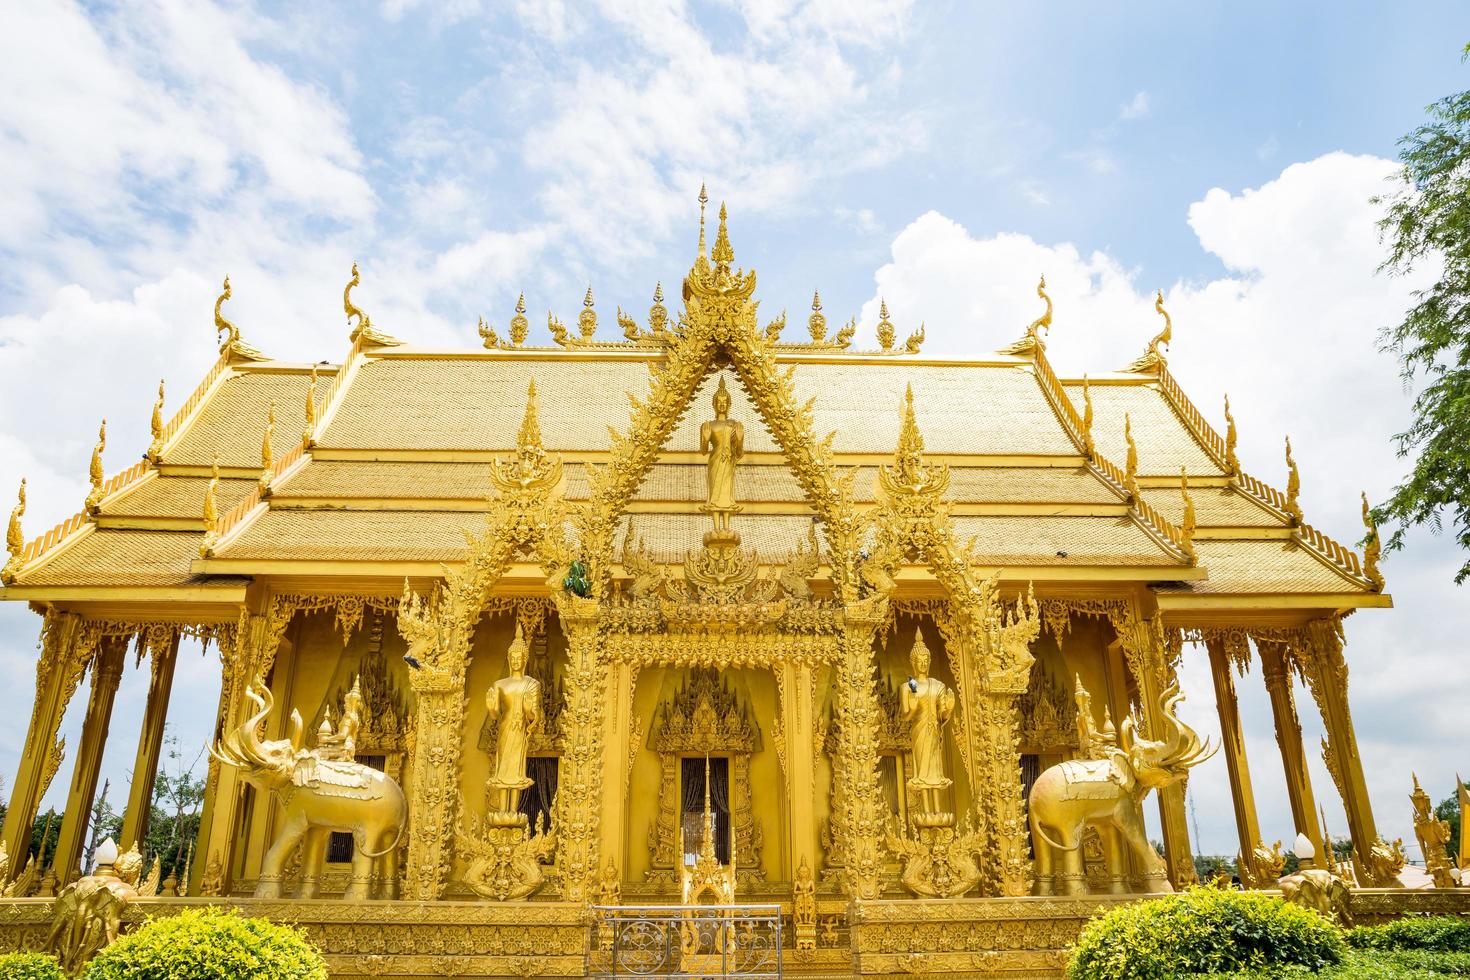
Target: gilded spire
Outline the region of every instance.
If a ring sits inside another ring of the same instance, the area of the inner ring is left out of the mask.
[[[272,441],[276,424],[275,409],[275,401],[271,400],[269,404],[267,421],[263,436],[261,450],[261,473],[259,477],[259,484],[262,494],[267,493],[272,473],[273,461]]]
[[[1082,433],[1085,451],[1089,459],[1095,454],[1095,442],[1092,432],[1094,417],[1094,408],[1090,392],[1090,385],[1087,375],[1083,377],[1083,390],[1084,410],[1082,418]]]
[[[715,264],[716,270],[728,271],[730,265],[734,259],[733,251],[727,234],[727,212],[726,205],[722,202],[720,208],[716,239],[712,254],[712,258]]]
[[[1184,507],[1182,523],[1182,548],[1189,560],[1190,565],[1197,565],[1198,558],[1194,544],[1194,539],[1196,528],[1196,512],[1194,503],[1189,492],[1187,472],[1185,467],[1181,466],[1181,491]]]
[[[310,380],[305,401],[305,424],[302,436],[302,443],[303,449],[309,449],[311,444],[317,419],[316,404],[318,377],[318,367],[313,363],[311,370]]]
[[[664,298],[660,283],[657,283],[653,295],[653,303],[649,311],[649,324],[654,335],[661,335],[665,332],[668,319],[668,312],[664,304]]]
[[[578,321],[579,330],[583,341],[591,340],[596,332],[597,324],[597,316],[594,305],[592,288],[589,284],[583,302],[583,311],[579,314]]]
[[[147,455],[150,459],[157,460],[162,449],[164,424],[162,414],[165,398],[165,385],[162,378],[159,385],[157,399],[153,407],[150,419],[150,428],[151,440]]]
[[[361,340],[365,343],[377,346],[398,346],[399,341],[379,331],[373,327],[370,317],[351,300],[352,290],[360,284],[360,273],[355,260],[352,266],[351,278],[344,289],[343,302],[348,324],[353,327],[348,340],[355,342]],[[353,326],[353,317],[357,318],[357,324]]]
[[[533,378],[528,384],[527,400],[522,422],[518,435],[518,449],[523,452],[530,451],[539,453],[542,449],[542,439],[536,402],[536,390]]]
[[[1155,311],[1164,318],[1164,326],[1150,341],[1145,353],[1128,366],[1127,371],[1142,373],[1156,373],[1166,366],[1166,359],[1162,349],[1170,345],[1172,337],[1172,322],[1170,316],[1163,306],[1162,290],[1158,290],[1156,294]]]
[[[1125,412],[1125,437],[1127,448],[1125,474],[1125,489],[1131,500],[1139,499],[1139,486],[1137,481],[1138,463],[1138,456],[1137,447],[1131,431],[1131,415]]]
[[[827,328],[826,318],[822,311],[822,307],[819,292],[814,290],[813,298],[811,307],[812,311],[809,317],[809,332],[814,343],[822,343],[826,340]]]
[[[103,465],[102,456],[106,446],[106,420],[102,419],[98,434],[98,440],[93,450],[89,467],[89,479],[91,488],[85,501],[85,509],[94,513],[103,496],[103,483],[105,475]]]
[[[1292,525],[1296,526],[1302,524],[1305,518],[1299,504],[1300,484],[1300,479],[1297,465],[1292,454],[1291,443],[1288,435],[1285,440],[1285,453],[1288,470],[1288,474],[1285,511]]]
[[[1044,275],[1042,275],[1037,286],[1037,295],[1045,301],[1045,310],[1042,316],[1031,322],[1027,327],[1022,337],[1013,343],[1001,349],[1001,353],[1021,355],[1036,351],[1043,351],[1045,345],[1040,333],[1044,329],[1048,331],[1052,323],[1053,309],[1052,303],[1047,293]]]
[[[1230,409],[1228,394],[1226,394],[1224,400],[1224,408],[1227,425],[1226,440],[1226,468],[1229,476],[1238,476],[1241,472],[1240,462],[1237,455],[1238,434],[1236,424]]]
[[[942,464],[926,465],[923,458],[924,441],[916,419],[913,393],[911,385],[907,387],[901,412],[901,427],[895,451],[893,464],[881,467],[879,471],[879,484],[890,497],[919,494],[941,496],[949,484],[948,468]]]
[[[1362,520],[1367,532],[1364,545],[1363,572],[1372,584],[1375,592],[1381,592],[1385,584],[1385,580],[1378,566],[1381,553],[1381,544],[1377,528],[1372,518],[1371,510],[1365,492],[1362,495]]]
[[[516,457],[511,461],[492,460],[492,481],[501,493],[522,493],[552,487],[561,477],[561,462],[559,457],[547,452],[543,446],[536,402],[536,388],[533,378],[528,385],[526,406],[518,435]]]
[[[707,271],[707,252],[705,232],[705,217],[706,207],[709,199],[707,192],[706,185],[702,182],[698,199],[700,208],[699,231],[697,254],[697,266],[706,266],[699,271]]]
[[[222,304],[233,296],[229,276],[223,279],[222,290],[214,306],[214,317],[220,353],[235,358],[246,360],[265,360],[264,354],[242,340],[239,329],[222,315]]]
[[[25,544],[21,520],[25,513],[26,505],[26,481],[22,477],[18,493],[18,502],[11,512],[7,528],[6,541],[8,559],[0,575],[0,579],[5,585],[13,582],[20,566]]]
[[[513,347],[519,347],[523,345],[527,337],[529,326],[528,320],[525,315],[526,309],[523,291],[518,297],[515,309],[515,315],[511,320],[509,326],[510,341]]]
[[[880,299],[880,317],[877,327],[877,336],[881,350],[888,351],[893,348],[895,341],[895,328],[889,317],[889,313],[886,303],[886,299]]]
[[[205,534],[200,546],[201,557],[209,557],[213,545],[218,538],[217,492],[220,479],[219,464],[219,452],[214,451],[211,476],[205,492],[202,510],[202,521]]]

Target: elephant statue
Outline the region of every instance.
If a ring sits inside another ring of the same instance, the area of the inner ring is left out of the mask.
[[[266,853],[254,895],[258,898],[279,898],[285,863],[304,840],[300,897],[316,898],[329,834],[334,831],[352,833],[354,845],[351,882],[344,895],[345,900],[370,899],[375,863],[385,857],[379,879],[390,885],[396,878],[396,854],[407,824],[407,804],[400,786],[388,775],[354,761],[325,758],[321,752],[303,747],[303,724],[299,712],[291,712],[288,739],[261,740],[257,729],[273,709],[273,697],[258,676],[245,693],[257,711],[239,727],[210,748],[211,755],[220,762],[240,768],[244,781],[279,798],[284,812],[277,835]]]
[[[1109,725],[1101,732],[1091,731],[1091,716],[1078,718],[1086,730],[1080,744],[1088,757],[1054,764],[1039,776],[1029,794],[1029,820],[1036,861],[1038,894],[1052,894],[1058,877],[1067,895],[1085,894],[1086,888],[1081,848],[1084,829],[1094,824],[1105,840],[1121,838],[1124,848],[1133,854],[1150,890],[1170,891],[1166,866],[1147,839],[1141,808],[1145,794],[1181,780],[1190,768],[1208,759],[1215,751],[1177,717],[1177,704],[1184,699],[1175,681],[1161,695],[1159,716],[1162,739],[1155,741],[1137,736],[1133,718],[1126,718],[1116,736]],[[1087,698],[1079,679],[1077,683],[1079,704]],[[1110,854],[1109,859],[1121,862],[1122,854]],[[1055,871],[1059,859],[1062,871]]]

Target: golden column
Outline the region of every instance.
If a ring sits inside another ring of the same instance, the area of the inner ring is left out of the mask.
[[[626,860],[628,785],[632,756],[640,747],[630,742],[638,733],[634,731],[632,702],[637,674],[629,664],[623,663],[611,667],[606,673],[606,684],[604,697],[602,797],[600,845],[604,878],[609,860],[618,872],[620,882],[626,874]]]
[[[842,812],[832,813],[834,830],[845,837],[846,889],[850,897],[868,901],[880,897],[884,855],[882,842],[885,820],[878,771],[877,734],[880,710],[875,687],[874,634],[883,621],[887,603],[886,595],[859,600],[844,607],[843,646],[837,672],[837,713],[841,736],[839,743],[840,760],[835,775],[843,784],[833,795],[843,801]]]
[[[164,643],[149,646],[150,666],[150,683],[128,798],[119,838],[124,848],[134,843],[141,844],[147,833],[153,794],[158,768],[179,644],[179,634],[174,631]]]
[[[1265,684],[1270,698],[1277,741],[1281,754],[1295,830],[1309,839],[1319,855],[1324,854],[1321,827],[1317,819],[1317,810],[1303,746],[1301,729],[1294,698],[1292,678],[1287,664],[1285,644],[1256,638],[1257,649],[1260,656]]]
[[[57,741],[57,734],[65,711],[83,676],[94,648],[95,636],[90,634],[80,615],[51,610],[46,613],[42,631],[42,650],[37,662],[35,701],[5,820],[2,840],[11,858],[11,876],[22,869],[32,838],[34,821],[41,799],[61,762],[61,747]]]
[[[121,678],[125,653],[131,636],[103,638],[93,662],[89,699],[74,764],[71,785],[52,863],[60,887],[79,877],[81,855],[91,815],[116,692]]]
[[[597,887],[604,758],[603,722],[604,694],[607,683],[599,657],[598,602],[559,591],[554,595],[562,628],[568,639],[568,662],[564,677],[565,701],[562,719],[566,747],[558,776],[557,809],[557,865],[563,887],[563,899],[580,903],[595,896]]]
[[[813,748],[815,734],[813,712],[814,701],[812,668],[808,665],[788,663],[779,664],[775,669],[783,674],[779,690],[782,701],[780,709],[786,744],[786,764],[784,768],[790,816],[789,825],[790,836],[789,859],[794,880],[798,868],[805,862],[808,869],[818,867],[816,818],[814,809],[815,761]]]
[[[1369,800],[1347,699],[1348,671],[1343,652],[1343,640],[1340,619],[1317,619],[1308,624],[1305,647],[1295,651],[1303,665],[1308,685],[1321,713],[1328,736],[1323,750],[1324,760],[1342,798],[1354,844],[1355,864],[1360,883],[1367,885],[1391,885],[1392,881],[1375,881],[1368,865],[1362,859],[1379,840]]]
[[[1238,709],[1238,700],[1231,670],[1232,663],[1223,639],[1206,640],[1215,690],[1217,709],[1221,726],[1222,742],[1230,785],[1240,847],[1242,878],[1249,887],[1261,887],[1275,883],[1259,881],[1253,859],[1254,850],[1261,841],[1260,831]]]

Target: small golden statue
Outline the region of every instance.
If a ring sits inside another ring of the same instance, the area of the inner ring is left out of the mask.
[[[812,870],[804,855],[797,870],[793,884],[793,910],[792,919],[795,932],[795,947],[799,951],[816,950],[817,907],[816,902],[816,887]]]
[[[1411,773],[1414,789],[1410,796],[1413,808],[1414,828],[1425,862],[1425,870],[1432,878],[1436,888],[1449,888],[1457,886],[1447,848],[1451,834],[1448,822],[1435,818],[1431,799],[1421,786],[1417,778],[1417,774]]]
[[[713,517],[714,529],[705,539],[706,545],[717,543],[737,544],[740,538],[730,527],[730,517],[742,510],[735,500],[735,466],[744,454],[744,425],[728,417],[731,406],[731,398],[722,375],[713,398],[715,418],[702,424],[700,428],[699,452],[707,454],[707,501],[699,508]]]
[[[943,739],[944,729],[953,714],[955,703],[955,693],[939,679],[929,676],[931,656],[921,634],[917,632],[910,656],[912,674],[900,690],[900,708],[902,716],[910,725],[914,772],[907,784],[909,789],[921,794],[925,813],[916,815],[916,819],[936,818],[948,812],[941,809],[940,793],[952,785],[952,780],[944,774]]]
[[[509,673],[490,687],[486,694],[489,722],[497,727],[496,754],[492,771],[487,783],[492,823],[518,826],[526,822],[526,817],[518,811],[520,794],[534,783],[526,774],[526,759],[530,736],[541,721],[541,697],[539,680],[524,673],[529,650],[518,622],[514,638],[507,651]]]
[[[135,844],[126,854],[119,855],[116,843],[110,837],[97,848],[97,870],[65,887],[54,902],[52,924],[47,944],[48,950],[56,955],[64,971],[70,976],[77,976],[94,956],[117,938],[124,909],[137,895],[136,887],[142,868],[142,859]]]
[[[354,763],[357,737],[360,730],[362,700],[359,678],[355,678],[353,686],[343,698],[343,713],[334,731],[331,726],[329,712],[318,733],[317,752],[320,758]]]

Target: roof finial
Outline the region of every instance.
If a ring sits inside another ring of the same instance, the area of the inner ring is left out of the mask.
[[[888,351],[892,349],[895,342],[895,328],[889,317],[889,313],[886,303],[886,299],[880,299],[880,317],[877,327],[877,336],[881,350]]]
[[[316,401],[318,377],[318,365],[312,364],[310,379],[307,391],[305,403],[305,424],[302,436],[302,443],[303,449],[310,449],[317,417],[316,410]]]
[[[720,208],[716,239],[712,255],[717,270],[727,270],[734,259],[733,250],[730,243],[727,231],[727,212],[726,205],[722,202]]]
[[[276,424],[275,409],[275,400],[269,402],[267,423],[264,432],[261,450],[261,473],[259,477],[259,484],[262,495],[268,493],[272,472],[273,460],[272,441]]]
[[[509,327],[510,340],[513,347],[521,347],[526,339],[529,327],[528,320],[525,315],[526,309],[523,291],[518,297],[515,309],[515,316],[510,320]]]
[[[23,477],[19,485],[18,502],[11,512],[7,528],[6,541],[8,559],[0,575],[0,581],[7,585],[14,581],[20,566],[25,544],[21,521],[26,509],[26,481]]]
[[[668,312],[663,303],[664,299],[661,287],[661,282],[657,282],[653,295],[653,303],[649,310],[649,324],[653,335],[662,335],[666,329],[668,318]]]
[[[1172,337],[1172,320],[1163,305],[1162,289],[1156,291],[1155,311],[1164,318],[1164,327],[1150,341],[1145,353],[1128,366],[1127,371],[1142,373],[1157,373],[1166,367],[1166,359],[1161,347],[1169,347]]]
[[[1187,472],[1185,467],[1181,465],[1181,493],[1184,504],[1184,510],[1181,528],[1182,532],[1182,549],[1188,558],[1190,566],[1197,564],[1198,558],[1194,543],[1194,539],[1196,528],[1196,512],[1194,503],[1189,492]]]
[[[813,343],[822,343],[826,340],[827,327],[825,315],[823,314],[819,291],[814,290],[811,308],[812,312],[809,318],[809,330]]]
[[[1368,532],[1365,539],[1363,569],[1365,575],[1372,584],[1375,592],[1381,592],[1385,584],[1385,580],[1378,566],[1381,553],[1381,545],[1377,528],[1373,520],[1371,510],[1365,492],[1362,492],[1362,521]]]
[[[222,303],[232,297],[232,291],[228,274],[223,279],[222,291],[216,301],[214,309],[214,317],[217,333],[217,340],[222,334],[224,338],[219,340],[220,349],[222,353],[236,344],[240,341],[240,333],[238,328],[229,320],[224,317],[221,311]]]
[[[1301,525],[1305,519],[1299,503],[1300,481],[1298,469],[1293,456],[1289,436],[1285,440],[1285,453],[1288,470],[1288,475],[1285,511],[1292,525],[1297,526]]]
[[[1046,302],[1045,310],[1042,316],[1031,322],[1020,339],[1001,349],[1000,353],[1020,355],[1044,351],[1045,345],[1041,335],[1042,328],[1048,331],[1052,322],[1053,308],[1051,300],[1045,290],[1045,278],[1042,274],[1037,287],[1037,295]]]
[[[368,315],[351,300],[351,291],[361,283],[358,265],[354,260],[352,267],[351,278],[344,289],[343,300],[347,320],[350,326],[355,316],[357,321],[349,336],[350,341],[356,342],[360,339],[365,343],[381,346],[396,346],[399,341],[375,329]]]
[[[1090,460],[1095,454],[1095,442],[1092,432],[1094,417],[1094,408],[1090,392],[1090,385],[1088,376],[1084,373],[1083,384],[1084,411],[1082,419],[1082,433],[1086,455]]]
[[[1241,474],[1241,468],[1237,453],[1238,434],[1236,424],[1231,412],[1228,393],[1224,396],[1224,410],[1227,423],[1226,444],[1226,457],[1225,462],[1228,475],[1233,477]]]
[[[165,385],[162,378],[159,385],[157,399],[153,407],[150,419],[150,430],[151,440],[146,455],[149,459],[156,461],[160,456],[163,445],[163,431],[164,427],[162,412],[165,400]]]
[[[700,208],[699,233],[697,255],[699,260],[707,260],[707,254],[705,232],[705,216],[706,206],[709,200],[707,192],[706,185],[702,182],[698,199]]]
[[[1127,445],[1125,476],[1125,490],[1129,494],[1131,502],[1139,498],[1139,486],[1137,481],[1138,465],[1138,456],[1137,447],[1131,431],[1131,414],[1125,412],[1125,438]]]
[[[919,353],[926,336],[925,323],[921,321],[920,327],[906,339],[904,344],[906,352],[914,354]]]
[[[539,454],[542,448],[542,439],[536,402],[536,389],[533,377],[528,384],[526,405],[521,426],[518,435],[518,449],[523,452],[532,451]]]
[[[584,310],[579,314],[578,321],[581,337],[584,341],[592,339],[597,327],[597,316],[594,305],[592,288],[589,284],[583,302]]]
[[[482,346],[486,349],[498,349],[501,345],[501,340],[496,332],[485,320],[481,315],[478,320],[477,331],[482,340]]]
[[[98,440],[93,450],[89,468],[89,477],[91,488],[85,501],[85,509],[94,513],[103,496],[103,481],[105,475],[103,465],[102,456],[106,446],[106,420],[102,419],[98,434]]]
[[[214,453],[210,481],[207,485],[203,501],[202,514],[202,521],[205,534],[200,545],[200,554],[203,559],[209,557],[214,544],[218,539],[218,515],[216,498],[220,479],[219,454],[217,449]]]

